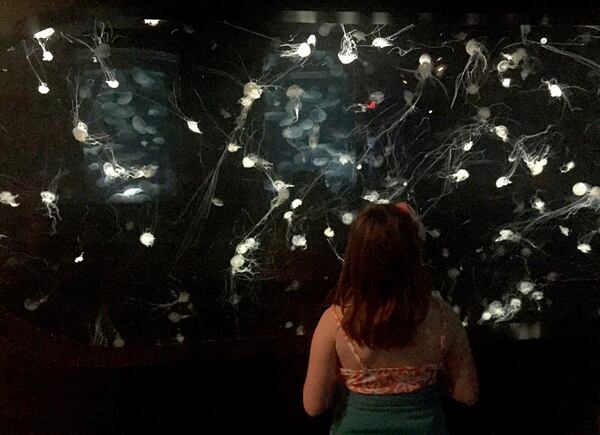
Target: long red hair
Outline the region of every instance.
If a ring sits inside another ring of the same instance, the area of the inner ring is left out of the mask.
[[[330,302],[342,307],[344,315],[342,325],[349,336],[360,345],[365,345],[373,349],[382,348],[403,347],[409,344],[415,337],[417,328],[426,316],[429,304],[429,288],[420,258],[420,241],[417,225],[407,211],[393,205],[374,205],[369,207],[356,218],[351,227],[342,270],[337,283],[330,295]]]

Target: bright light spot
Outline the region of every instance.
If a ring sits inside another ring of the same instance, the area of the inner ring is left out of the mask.
[[[21,204],[16,202],[16,198],[20,195],[14,195],[10,192],[6,191],[2,191],[1,193],[0,191],[0,203],[3,204],[8,205],[12,207],[17,207]]]
[[[234,143],[229,143],[227,147],[227,150],[232,153],[237,152],[240,148],[240,146]]]
[[[213,198],[211,201],[212,204],[218,207],[220,207],[224,205],[224,203],[221,199],[214,197]]]
[[[34,34],[33,37],[36,39],[47,39],[51,37],[55,32],[56,31],[52,28],[47,28],[45,29],[40,31]]]
[[[188,120],[187,123],[188,129],[195,133],[200,134],[202,134],[198,126],[198,122],[192,120]]]
[[[526,165],[527,165],[531,172],[533,176],[536,176],[543,172],[544,167],[547,165],[547,160],[546,158],[542,158],[538,160],[525,160]]]
[[[540,39],[540,43],[542,44],[546,44],[548,41],[549,40],[545,37],[544,37]]]
[[[294,235],[292,238],[292,244],[293,246],[306,248],[307,244],[307,241],[305,236],[303,235]]]
[[[507,141],[508,137],[508,130],[506,126],[501,125],[493,128],[494,133],[504,141]]]
[[[575,166],[575,165],[574,161],[570,161],[562,166],[560,169],[561,173],[566,173],[573,169]]]
[[[538,211],[543,212],[545,207],[545,202],[541,199],[536,197],[533,201],[533,208],[537,209]]]
[[[534,300],[538,301],[544,298],[544,293],[541,291],[534,291],[531,296]]]
[[[520,281],[517,285],[517,290],[521,293],[525,295],[529,294],[535,287],[535,283],[527,281]]]
[[[124,191],[123,194],[124,195],[128,197],[130,197],[134,196],[139,193],[143,193],[143,189],[139,188],[129,188]]]
[[[503,176],[503,177],[498,178],[496,181],[496,186],[497,188],[501,188],[506,186],[512,183],[508,177]]]
[[[432,60],[431,56],[429,54],[425,53],[423,53],[419,58],[419,65],[427,64],[431,64]]]
[[[50,90],[47,84],[45,83],[41,83],[38,87],[38,92],[41,94],[48,94]]]
[[[481,319],[483,321],[488,321],[492,318],[492,314],[490,312],[486,311],[485,310],[482,314]]]
[[[238,254],[231,258],[230,263],[231,267],[235,269],[238,269],[242,267],[245,261],[244,257],[243,256]]]
[[[245,168],[251,168],[255,166],[256,162],[255,160],[250,157],[247,156],[242,159],[242,166]]]
[[[85,259],[83,258],[84,252],[82,252],[79,256],[74,259],[74,260],[75,263],[79,263],[83,261]]]
[[[468,151],[472,148],[474,144],[473,141],[467,141],[463,146],[464,151]]]
[[[290,224],[292,220],[294,215],[292,211],[286,211],[283,216],[284,220],[288,221]]]
[[[154,245],[155,239],[154,235],[152,233],[148,232],[144,232],[140,237],[139,239],[142,244],[147,247],[150,247]]]
[[[581,251],[583,253],[587,253],[591,252],[591,246],[587,243],[580,243],[579,245],[578,243],[577,249]]]
[[[588,191],[589,186],[586,184],[582,182],[578,182],[572,187],[572,191],[574,195],[578,196],[582,196],[586,194]]]
[[[558,98],[562,96],[563,94],[561,87],[557,84],[549,84],[548,87],[551,97]]]
[[[300,199],[296,199],[291,202],[291,208],[294,209],[295,209],[301,205],[302,205],[302,200]]]
[[[78,125],[74,129],[73,127],[72,133],[75,139],[79,142],[84,142],[88,139],[88,134],[87,125],[80,121],[76,124]]]
[[[144,19],[144,24],[148,25],[149,26],[154,27],[158,25],[161,21],[160,19]]]
[[[565,236],[569,236],[570,233],[570,229],[567,227],[566,227],[559,225],[559,229],[561,233]]]
[[[329,227],[327,227],[324,231],[324,235],[328,238],[333,238],[335,234],[335,233],[333,229]]]
[[[511,84],[511,79],[509,78],[503,78],[501,82],[502,86],[506,88],[509,88]]]
[[[353,213],[349,212],[347,212],[342,215],[342,221],[345,225],[349,225],[353,222],[354,218],[355,217]]]
[[[390,41],[386,39],[381,37],[376,37],[372,42],[372,46],[378,48],[382,48],[389,47],[393,45]]]
[[[359,57],[354,53],[338,53],[338,57],[341,63],[344,64],[349,64],[351,63]]]
[[[467,170],[463,169],[459,169],[457,172],[451,175],[455,182],[461,182],[469,178],[469,173]]]
[[[600,199],[600,188],[599,186],[595,186],[590,189],[590,197],[596,199]]]
[[[494,242],[507,241],[518,242],[520,239],[520,235],[516,234],[511,230],[507,229],[503,229],[499,231],[500,236],[494,240],[496,241]]]
[[[313,34],[312,34],[308,37],[307,42],[308,44],[314,46],[316,45],[316,36]]]
[[[114,89],[119,87],[119,82],[116,80],[107,80],[106,83],[109,87]]]
[[[304,43],[300,44],[296,52],[297,55],[302,58],[307,58],[311,53],[311,49],[309,44],[307,43]]]
[[[53,55],[50,51],[44,50],[42,60],[45,61],[52,61],[53,59]]]
[[[54,193],[47,191],[43,191],[40,193],[42,204],[43,202],[46,206],[52,203],[56,200],[56,196]]]

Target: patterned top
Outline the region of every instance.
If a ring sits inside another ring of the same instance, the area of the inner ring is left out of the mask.
[[[445,353],[446,325],[446,319],[443,320],[443,332],[440,338],[440,348],[442,357],[437,364],[430,364],[417,367],[383,368],[368,368],[359,355],[354,344],[343,328],[334,306],[332,304],[331,309],[338,325],[352,353],[360,365],[362,369],[354,369],[340,368],[340,375],[345,385],[350,391],[361,394],[378,395],[390,395],[414,392],[435,384],[437,371],[441,370]]]

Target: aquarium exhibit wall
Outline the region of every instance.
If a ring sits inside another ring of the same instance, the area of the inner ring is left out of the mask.
[[[552,320],[571,299],[582,300],[592,319],[598,316],[600,178],[598,172],[600,33],[598,26],[513,22],[495,26],[433,21],[419,16],[412,20],[376,13],[366,20],[314,14],[305,19],[282,19],[248,24],[218,20],[202,23],[128,16],[74,20],[27,19],[17,33],[3,37],[0,49],[0,144],[0,301],[5,312],[43,332],[83,346],[126,349],[245,338],[282,339],[311,334],[343,262],[346,235],[355,216],[368,205],[408,201],[420,215],[426,228],[425,260],[438,296],[449,302],[468,328],[487,334],[506,324],[537,324],[551,330]]]

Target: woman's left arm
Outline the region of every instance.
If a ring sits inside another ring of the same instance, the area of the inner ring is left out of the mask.
[[[335,344],[335,337],[337,325],[332,314],[328,308],[323,314],[315,330],[312,340],[308,368],[303,391],[303,403],[305,411],[311,416],[316,416],[322,413],[331,406],[335,394],[337,383],[337,358]]]

